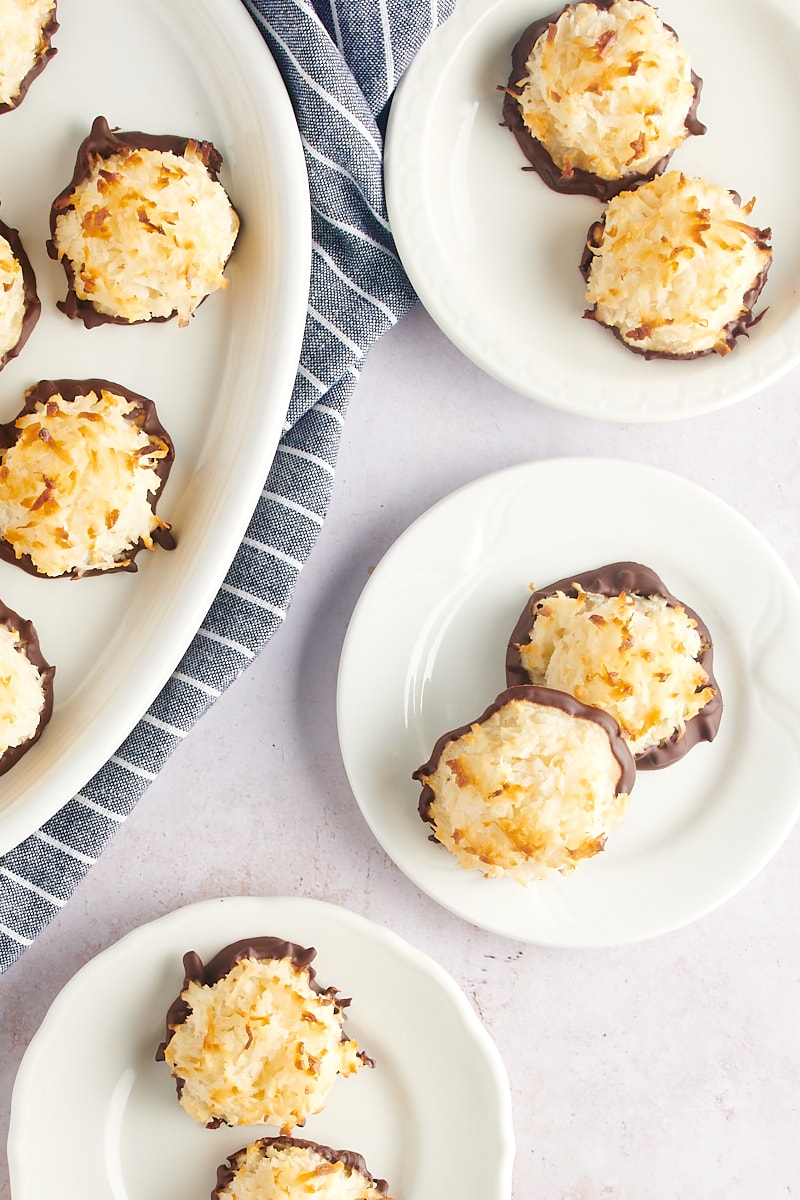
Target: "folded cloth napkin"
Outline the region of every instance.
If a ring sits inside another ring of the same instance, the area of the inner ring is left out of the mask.
[[[396,83],[432,29],[448,15],[454,0],[406,0],[242,0],[277,62],[293,104],[304,148],[311,195],[313,252],[309,304],[300,363],[280,444],[256,510],[224,583],[179,666],[149,710],[112,757],[68,804],[38,831],[0,859],[0,973],[10,966],[63,906],[182,738],[264,647],[285,617],[298,574],[313,546],[328,509],[343,420],[367,349],[409,309],[416,298],[398,260],[387,220],[382,183],[382,122]]]

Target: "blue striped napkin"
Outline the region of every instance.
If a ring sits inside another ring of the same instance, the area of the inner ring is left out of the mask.
[[[298,574],[311,551],[327,511],[344,418],[367,349],[408,310],[416,298],[398,260],[387,221],[382,184],[382,133],[386,106],[398,80],[434,26],[448,15],[454,0],[391,0],[243,0],[277,63],[291,97],[303,141],[311,193],[313,251],[310,298],[301,359],[279,448],[247,533],[204,622],[166,686],[114,756],[57,815],[0,860],[0,973],[18,958],[66,902],[182,738],[265,646],[287,613]]]

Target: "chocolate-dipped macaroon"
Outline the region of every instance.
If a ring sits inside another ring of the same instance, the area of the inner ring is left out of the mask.
[[[317,982],[311,963],[317,951],[272,937],[241,940],[224,948],[205,965],[195,952],[186,953],[183,960],[185,975],[183,988],[167,1013],[166,1036],[155,1057],[169,1065],[182,1107],[195,1120],[209,1126],[267,1123],[277,1125],[286,1136],[324,1107],[337,1076],[350,1076],[362,1066],[374,1064],[344,1032],[345,1009],[351,1001],[340,999],[335,987],[322,988]]]
[[[143,549],[175,547],[169,524],[156,514],[156,506],[175,454],[171,439],[159,421],[154,402],[112,381],[90,380],[43,380],[27,391],[24,408],[16,419],[0,427],[0,557],[40,577],[78,577],[136,568],[135,557]]]
[[[738,194],[703,179],[671,171],[609,200],[601,220],[590,226],[580,268],[586,283],[586,316],[611,330],[628,349],[647,358],[692,359],[714,353],[724,356],[733,351],[738,339],[763,316],[753,311],[766,281],[772,259],[771,230],[751,223],[754,200],[742,206]]]
[[[453,854],[461,867],[480,870],[485,876],[505,876],[526,885],[556,872],[566,873],[604,848],[608,834],[623,822],[635,776],[634,761],[613,717],[563,692],[530,684],[504,690],[478,719],[439,737],[429,760],[412,774],[422,785],[418,813],[432,828],[434,837]]]
[[[532,592],[511,635],[507,649],[506,675],[509,686],[527,682],[559,689],[608,712],[617,723],[638,768],[651,769],[673,764],[701,741],[712,741],[718,730],[723,709],[721,694],[713,673],[713,650],[710,632],[697,613],[674,597],[654,571],[638,563],[619,562],[573,576]]]
[[[40,316],[41,304],[38,297],[34,272],[23,246],[18,232],[0,220],[0,370],[21,351],[33,330]]]
[[[179,325],[187,325],[196,308],[209,294],[228,285],[224,272],[239,230],[239,218],[218,178],[223,158],[211,142],[183,137],[113,130],[101,115],[79,148],[72,181],[55,199],[51,208],[49,256],[62,262],[68,279],[68,297],[57,305],[68,317],[81,319],[88,328],[106,323],[131,324],[177,317]]]
[[[51,40],[58,29],[56,0],[3,0],[0,10],[0,114],[14,109],[20,105],[32,83],[56,52]]]
[[[362,1156],[352,1151],[339,1150],[308,1140],[283,1137],[266,1137],[258,1140],[229,1157],[228,1162],[218,1168],[217,1181],[211,1200],[279,1200],[292,1200],[307,1192],[320,1200],[390,1200],[387,1181],[372,1176]]]
[[[689,56],[674,32],[644,0],[583,0],[530,24],[513,49],[511,72],[503,103],[503,124],[511,130],[527,159],[549,187],[559,192],[584,194],[605,200],[624,188],[664,170],[670,157],[688,135],[706,132],[696,115],[702,80],[692,71]]]
[[[54,667],[45,661],[34,625],[0,601],[0,774],[4,774],[38,741],[52,715]]]

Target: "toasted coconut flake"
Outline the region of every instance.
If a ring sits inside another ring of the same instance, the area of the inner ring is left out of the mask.
[[[0,113],[18,106],[25,94],[29,83],[39,72],[55,51],[50,40],[56,28],[56,0],[3,0],[0,10]]]
[[[440,738],[429,761],[413,774],[423,785],[419,814],[432,825],[434,835],[465,869],[480,869],[485,876],[506,876],[525,886],[555,872],[568,873],[582,860],[602,851],[609,833],[623,822],[635,773],[632,759],[612,718],[562,693],[539,687],[514,687],[504,691],[477,721]]]
[[[724,355],[734,348],[736,337],[757,321],[752,310],[764,284],[772,259],[770,229],[761,229],[743,218],[750,210],[741,208],[737,195],[717,185],[673,170],[609,201],[602,221],[591,227],[582,267],[586,280],[587,315],[614,330],[626,346],[648,356],[691,357],[715,352]]]
[[[61,306],[69,315],[86,317],[80,306],[86,306],[105,319],[126,323],[168,319],[176,314],[180,325],[187,325],[196,308],[210,293],[228,286],[224,271],[238,234],[239,220],[216,173],[222,159],[209,143],[177,138],[113,133],[103,118],[96,118],[91,135],[80,148],[73,184],[54,201],[48,251],[66,267],[71,295]]]
[[[214,983],[187,977],[180,999],[179,1015],[168,1020],[169,1036],[159,1052],[177,1079],[180,1104],[193,1119],[210,1126],[267,1123],[276,1125],[287,1134],[323,1108],[337,1076],[349,1076],[370,1060],[360,1052],[357,1042],[344,1036],[343,1004],[337,1002],[335,988],[322,991],[313,985],[313,973],[291,957],[257,958],[245,953]]]
[[[151,402],[114,384],[101,381],[47,381],[30,390],[25,411],[4,432],[7,447],[0,456],[0,533],[3,556],[44,576],[81,575],[133,567],[133,556],[142,548],[152,549],[157,542],[172,546],[168,525],[155,514],[155,499],[174,457],[171,442],[158,422]]]
[[[578,170],[608,182],[630,176],[644,177],[660,166],[687,137],[699,85],[687,53],[672,29],[663,24],[654,8],[642,0],[612,0],[607,5],[585,2],[567,6],[534,42],[521,78],[512,81],[511,91],[529,135],[542,146],[567,179]],[[691,132],[703,132],[698,122]]]
[[[302,1195],[317,1197],[321,1200],[390,1200],[386,1181],[371,1176],[362,1157],[354,1152],[338,1150],[307,1140],[284,1138],[265,1138],[251,1144],[230,1157],[227,1164],[219,1167],[216,1187],[211,1200],[291,1200]]]

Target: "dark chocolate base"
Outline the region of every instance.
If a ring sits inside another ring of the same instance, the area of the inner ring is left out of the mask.
[[[156,465],[154,472],[163,482],[157,493],[149,493],[154,514],[175,457],[171,438],[159,420],[154,402],[116,383],[101,379],[71,380],[41,380],[26,392],[24,406],[14,419],[0,426],[0,462],[5,451],[15,444],[18,433],[14,423],[22,416],[36,411],[37,406],[46,404],[49,397],[56,394],[70,400],[91,391],[106,390],[125,397],[137,407],[126,419],[133,421],[149,436],[165,444],[169,451]],[[13,564],[38,578],[67,578],[83,579],[91,576],[112,574],[118,571],[137,571],[135,557],[145,547],[142,541],[127,551],[125,561],[116,567],[86,571],[82,573],[67,572],[59,576],[46,576],[39,572],[29,555],[17,556],[12,546],[0,537],[0,560]],[[164,550],[175,549],[176,542],[169,526],[156,528],[151,535],[152,540]]]
[[[8,226],[0,220],[0,234],[9,244],[13,254],[22,269],[24,298],[24,312],[21,332],[17,343],[0,358],[0,370],[11,360],[19,355],[38,322],[41,311],[41,303],[38,297],[35,276],[33,269],[22,244],[18,231]]]
[[[50,213],[50,237],[46,244],[49,257],[59,261],[59,254],[54,240],[57,218],[71,206],[71,198],[75,188],[90,177],[98,160],[107,159],[117,154],[139,149],[184,156],[188,145],[194,145],[212,180],[217,183],[223,157],[210,141],[201,141],[175,135],[154,135],[139,131],[123,132],[116,128],[112,129],[105,117],[99,116],[94,119],[90,133],[79,146],[73,175],[69,184],[53,201]],[[147,318],[137,321],[130,321],[123,317],[102,312],[89,302],[78,297],[75,290],[75,268],[69,259],[61,257],[69,288],[66,299],[57,302],[57,308],[70,318],[82,320],[86,328],[95,328],[102,325],[114,324],[127,326],[148,323],[161,323],[173,319],[175,315]]]
[[[17,746],[8,748],[0,757],[0,775],[5,774],[40,738],[52,715],[54,691],[53,686],[55,667],[47,663],[42,653],[37,633],[31,621],[23,619],[0,600],[0,624],[11,630],[17,630],[26,655],[30,661],[39,669],[43,684],[44,701],[36,731],[31,738]]]
[[[532,23],[522,34],[512,51],[512,70],[504,92],[501,124],[510,130],[531,166],[551,189],[564,194],[580,194],[606,201],[620,192],[663,172],[668,164],[673,152],[663,157],[646,172],[632,172],[611,181],[577,167],[567,174],[556,164],[543,144],[533,137],[525,124],[517,98],[526,75],[527,62],[535,44],[544,33],[572,6],[568,5]],[[696,116],[702,87],[702,79],[693,72],[691,76],[695,91],[693,102],[685,119],[688,134],[701,135],[707,130]],[[614,0],[583,0],[594,3],[595,8],[608,10],[613,7]],[[671,26],[664,27],[675,33]]]
[[[574,598],[578,593],[576,584],[584,591],[611,597],[624,592],[647,597],[662,597],[670,607],[680,606],[695,623],[703,646],[697,659],[708,677],[708,685],[714,689],[714,696],[695,717],[686,722],[684,733],[679,737],[677,732],[666,742],[644,751],[634,759],[637,769],[660,769],[677,761],[698,743],[715,739],[722,718],[723,700],[713,672],[713,646],[709,630],[697,613],[672,595],[658,575],[649,568],[633,562],[617,562],[594,570],[571,576],[532,592],[511,634],[506,653],[506,679],[509,687],[530,682],[520,654],[520,647],[528,644],[538,605],[549,596],[561,592]]]
[[[423,821],[432,824],[431,807],[435,798],[434,790],[424,780],[436,770],[447,745],[470,731],[474,725],[483,724],[509,702],[522,700],[533,705],[555,708],[573,717],[592,721],[601,726],[608,736],[611,750],[622,770],[615,791],[617,795],[630,792],[635,781],[636,771],[633,758],[620,732],[617,722],[607,713],[600,709],[587,705],[568,693],[532,684],[527,677],[524,682],[512,684],[498,696],[477,719],[444,734],[437,739],[429,760],[412,773],[412,778],[423,784],[417,810]]]
[[[362,1156],[355,1152],[347,1150],[335,1150],[330,1147],[312,1141],[287,1137],[265,1137],[252,1144],[265,1148],[272,1147],[279,1149],[295,1147],[311,1149],[328,1162],[335,1164],[340,1163],[352,1171],[356,1171],[383,1196],[388,1195],[388,1184],[386,1180],[376,1178],[370,1173]],[[211,1200],[224,1200],[222,1194],[235,1177],[248,1148],[247,1146],[229,1157],[227,1163],[218,1167],[216,1187],[211,1195]]]

